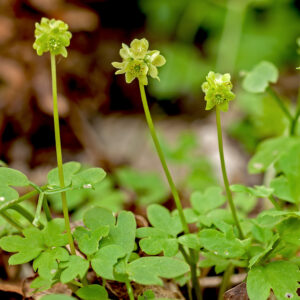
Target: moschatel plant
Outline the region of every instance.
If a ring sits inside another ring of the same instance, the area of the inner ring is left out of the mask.
[[[142,102],[150,132],[168,182],[176,207],[173,212],[158,204],[147,205],[147,216],[151,226],[137,228],[135,216],[131,211],[120,211],[116,213],[97,205],[85,210],[80,226],[76,226],[71,230],[66,194],[95,189],[107,174],[100,168],[87,168],[76,162],[63,163],[60,138],[56,80],[56,55],[68,56],[66,48],[70,42],[71,35],[65,22],[43,18],[36,26],[34,47],[39,55],[50,51],[53,95],[53,109],[57,162],[57,167],[48,173],[46,185],[39,186],[32,182],[22,172],[4,166],[0,167],[0,213],[9,225],[9,229],[0,240],[0,248],[13,254],[9,258],[9,265],[32,263],[36,276],[30,286],[36,291],[46,290],[60,282],[72,289],[74,297],[56,294],[44,296],[43,300],[67,300],[80,298],[84,300],[109,299],[107,281],[118,282],[126,287],[129,299],[134,300],[158,299],[150,287],[141,294],[135,293],[132,283],[143,285],[164,285],[164,280],[172,279],[179,285],[190,300],[204,298],[198,279],[213,268],[216,274],[224,273],[218,298],[223,299],[224,292],[229,288],[231,275],[239,269],[247,275],[246,282],[248,296],[252,300],[267,300],[272,292],[277,299],[299,299],[297,292],[300,280],[298,251],[300,246],[300,187],[300,141],[297,128],[300,108],[299,102],[294,113],[269,84],[277,82],[278,71],[270,62],[262,62],[247,73],[243,81],[243,88],[251,93],[267,94],[274,99],[286,117],[287,123],[286,135],[268,139],[259,145],[248,166],[249,173],[270,173],[264,185],[249,187],[239,184],[230,185],[226,172],[221,123],[221,111],[226,112],[229,108],[229,103],[234,97],[230,75],[210,72],[202,86],[205,96],[207,110],[215,109],[220,160],[224,186],[212,185],[201,191],[194,191],[190,198],[191,207],[183,208],[153,124],[145,93],[145,87],[148,83],[148,76],[159,80],[157,67],[164,65],[166,61],[159,51],[150,49],[147,39],[133,40],[129,47],[123,43],[120,53],[123,61],[112,65],[119,69],[116,74],[125,74],[126,82],[131,83],[134,79],[138,79]],[[252,206],[247,203],[254,203],[259,198],[266,199],[274,207],[264,210],[255,217],[247,218]],[[57,196],[61,197],[64,218],[53,218],[48,202],[48,197],[57,202]],[[37,202],[35,214],[24,204],[37,197]],[[20,197],[15,187],[27,187],[32,190]],[[133,174],[127,171],[122,176]],[[88,276],[90,272],[97,276]]]

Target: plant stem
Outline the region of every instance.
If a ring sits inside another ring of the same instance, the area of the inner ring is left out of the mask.
[[[14,220],[13,219],[8,212],[4,211],[0,213],[1,215],[5,220],[19,231],[22,232],[23,230],[23,226],[21,224]]]
[[[162,150],[158,139],[156,133],[150,112],[146,97],[144,85],[140,83],[139,84],[142,102],[145,114],[146,119],[155,147],[161,163],[169,184],[179,215],[183,229],[185,234],[189,233],[189,230],[187,222],[184,215],[182,205],[176,188],[169,170]]]
[[[147,123],[158,155],[164,171],[167,179],[177,208],[184,233],[186,234],[190,233],[187,222],[185,218],[181,202],[178,193],[171,175],[167,165],[166,160],[160,145],[155,129],[152,119],[147,100],[144,85],[140,83],[139,84],[142,102],[144,110]],[[185,257],[186,261],[190,265],[193,287],[195,290],[197,299],[200,300],[202,299],[202,295],[199,280],[197,280],[196,267],[192,261],[195,256],[194,250],[190,250],[190,255],[191,261]]]
[[[54,122],[55,138],[56,150],[59,179],[61,188],[65,187],[64,181],[63,166],[62,157],[61,142],[60,135],[59,118],[57,98],[57,94],[56,71],[56,66],[55,55],[51,53],[51,69],[52,83],[53,105],[53,112]],[[70,249],[72,255],[75,255],[75,248],[71,232],[69,216],[67,201],[66,196],[66,192],[62,192],[61,194],[63,213],[65,221],[65,225],[69,242]]]
[[[275,90],[273,90],[270,86],[269,88],[268,86],[267,91],[272,98],[276,101],[278,105],[289,120],[292,124],[294,118],[293,117],[290,112],[287,108],[283,101],[281,99],[278,95]]]
[[[239,49],[244,19],[248,3],[244,0],[227,0],[227,11],[223,28],[221,39],[219,45],[217,60],[216,65],[216,69],[220,72],[230,72],[234,71],[237,56]],[[230,51],[228,51],[228,47],[230,44]]]
[[[35,215],[33,222],[32,222],[34,226],[37,226],[40,222],[40,218],[42,206],[44,199],[44,194],[43,192],[39,195],[37,207]]]
[[[11,206],[10,209],[12,209],[16,211],[23,216],[23,217],[29,221],[29,223],[32,223],[34,219],[34,216],[30,213],[32,212],[30,212],[23,207],[19,205],[13,205],[15,206]],[[43,227],[42,223],[41,226],[42,227]]]
[[[226,270],[223,276],[222,282],[219,291],[218,296],[218,300],[223,300],[224,298],[224,293],[225,293],[227,288],[228,288],[230,282],[230,278],[234,270],[234,268],[232,264],[229,264],[229,265]]]
[[[278,202],[274,199],[273,195],[271,195],[270,194],[269,199],[274,206],[277,210],[282,210]]]
[[[45,195],[43,201],[43,209],[46,216],[47,222],[51,221],[52,219],[51,213],[49,208],[47,199],[47,195]]]
[[[129,280],[125,280],[127,281],[125,282],[127,290],[129,297],[130,300],[135,300],[132,287]]]
[[[238,229],[239,233],[239,237],[244,240],[244,235],[238,218],[235,206],[233,200],[231,192],[229,187],[229,183],[226,170],[224,155],[223,145],[222,132],[220,114],[220,110],[217,104],[216,107],[216,117],[217,131],[218,137],[219,153],[221,165],[223,179],[225,187],[226,193],[231,211],[234,220]]]
[[[297,102],[297,108],[296,113],[291,124],[290,133],[291,136],[294,136],[295,134],[296,129],[298,121],[300,114],[300,87],[298,91]]]

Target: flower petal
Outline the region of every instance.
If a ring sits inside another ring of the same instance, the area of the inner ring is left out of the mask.
[[[153,78],[158,78],[158,71],[156,67],[155,66],[151,64],[149,67],[149,75]]]
[[[143,85],[148,85],[148,81],[147,76],[139,76],[138,78],[140,83]]]
[[[136,78],[131,72],[127,72],[126,71],[125,76],[126,83],[130,83]]]
[[[153,65],[159,67],[165,64],[166,63],[166,59],[161,55],[157,55],[153,60],[152,63]]]

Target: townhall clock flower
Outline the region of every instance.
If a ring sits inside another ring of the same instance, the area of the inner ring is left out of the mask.
[[[113,62],[112,65],[118,69],[115,74],[125,74],[125,79],[127,83],[131,83],[136,77],[142,85],[148,85],[148,80],[147,76],[150,75],[151,77],[159,80],[157,67],[164,65],[166,61],[164,57],[160,53],[160,51],[156,50],[148,50],[149,46],[149,42],[144,38],[142,39],[135,39],[131,42],[130,47],[123,43],[120,51],[120,55],[123,60],[122,62]]]
[[[232,91],[231,92],[232,86],[230,73],[222,74],[215,73],[211,71],[207,74],[206,81],[202,85],[202,89],[205,94],[205,100],[207,101],[206,106],[206,110],[210,110],[217,105],[223,111],[228,111],[228,103],[236,97]]]
[[[70,45],[70,41],[72,34],[68,30],[68,25],[62,21],[53,19],[49,20],[48,18],[42,18],[40,23],[35,23],[35,37],[36,39],[32,47],[37,51],[37,54],[41,56],[45,52],[50,51],[51,54],[56,55],[60,54],[64,57],[67,57],[67,52],[66,47]]]

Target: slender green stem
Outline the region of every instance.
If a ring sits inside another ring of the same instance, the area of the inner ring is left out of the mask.
[[[51,69],[52,83],[53,105],[54,128],[55,134],[56,152],[57,158],[57,162],[59,178],[61,188],[65,188],[63,169],[62,153],[61,146],[59,119],[58,107],[57,94],[56,71],[56,66],[55,55],[51,53]],[[71,253],[73,255],[75,255],[75,248],[72,236],[71,231],[67,201],[66,196],[66,192],[62,192],[61,195],[63,212],[67,234],[69,242]]]
[[[296,132],[296,129],[298,121],[300,114],[300,87],[298,91],[297,102],[297,108],[296,113],[291,124],[290,133],[291,136],[294,136]]]
[[[130,300],[135,300],[133,290],[129,280],[128,280],[125,282],[128,294]]]
[[[51,213],[49,208],[47,199],[47,195],[45,195],[43,201],[43,209],[46,216],[47,222],[51,221],[52,219]]]
[[[226,193],[231,211],[234,220],[238,229],[240,238],[244,240],[244,235],[238,218],[235,206],[233,200],[231,192],[229,187],[229,183],[226,170],[224,155],[223,145],[222,130],[221,125],[220,110],[217,104],[216,109],[216,117],[217,131],[218,137],[219,153],[221,165],[222,172]]]
[[[161,163],[169,184],[179,215],[183,229],[186,234],[189,233],[189,230],[187,222],[184,215],[182,205],[176,188],[168,167],[162,150],[158,139],[156,133],[150,112],[146,97],[144,85],[140,83],[139,84],[142,102],[145,114],[146,119],[155,147]]]
[[[269,199],[274,206],[277,210],[282,210],[282,209],[279,204],[274,198],[272,194],[271,196],[270,194]]]
[[[42,206],[44,199],[44,193],[42,193],[44,192],[40,193],[38,200],[38,202],[35,215],[33,222],[32,222],[34,226],[37,226],[40,222],[40,218]]]
[[[272,98],[276,101],[278,105],[289,120],[292,124],[294,118],[293,117],[290,112],[287,108],[283,101],[281,99],[278,95],[275,90],[273,90],[270,86],[269,88],[268,86],[267,91]]]
[[[234,270],[234,268],[232,264],[229,264],[229,265],[226,270],[223,276],[222,282],[219,291],[218,296],[218,300],[223,300],[224,298],[224,294],[229,286],[230,282],[230,278]]]
[[[190,265],[191,271],[191,277],[193,289],[192,291],[193,299],[202,300],[202,292],[199,280],[197,274],[197,266],[195,261],[194,260],[195,254],[196,253],[191,250],[190,249],[190,253],[191,259],[192,261]]]
[[[32,213],[27,210],[23,207],[19,205],[16,204],[16,205],[10,207],[10,209],[12,209],[16,211],[20,214],[26,219],[27,219],[29,223],[32,223],[34,219],[34,217]],[[42,223],[41,226],[42,227],[43,227]]]
[[[13,219],[8,212],[4,211],[2,212],[0,212],[1,215],[5,220],[19,231],[22,232],[23,228],[23,226],[18,222]]]
[[[183,210],[181,202],[175,185],[170,172],[167,165],[166,160],[160,145],[155,129],[152,119],[147,100],[144,85],[140,83],[139,84],[142,102],[144,110],[147,123],[158,155],[164,171],[170,187],[179,215],[182,226],[185,234],[187,234],[190,232],[188,226]],[[199,280],[197,279],[196,268],[192,261],[194,256],[194,252],[192,249],[190,253],[191,260],[184,256],[188,264],[190,264],[193,287],[196,294],[196,299],[201,300],[202,296]]]
[[[221,39],[219,45],[216,67],[219,72],[230,72],[234,71],[236,60],[238,54],[242,32],[243,23],[248,3],[244,0],[227,0],[227,11],[223,28]],[[230,51],[227,50],[230,44]]]

